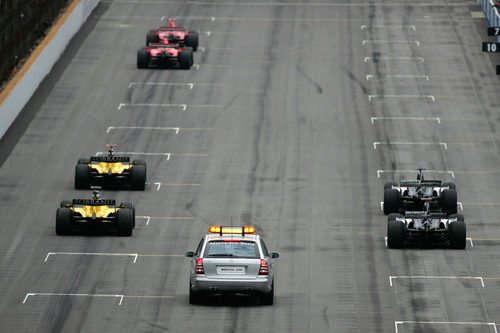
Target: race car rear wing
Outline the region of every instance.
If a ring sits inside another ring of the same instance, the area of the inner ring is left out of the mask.
[[[73,205],[95,206],[105,206],[103,205],[111,206],[115,206],[117,202],[113,199],[102,199],[98,200],[88,199],[73,199],[72,202]]]
[[[439,180],[401,180],[400,182],[400,186],[410,186],[417,187],[421,186],[430,187],[440,187],[443,183]]]
[[[91,162],[105,162],[109,163],[120,162],[125,163],[130,162],[130,157],[120,156],[93,156],[89,158]]]
[[[407,211],[403,214],[405,219],[410,219],[417,218],[424,219],[437,218],[441,219],[448,218],[448,217],[449,216],[442,212],[435,212],[415,211]]]
[[[154,47],[171,48],[178,48],[180,47],[179,44],[175,43],[166,43],[168,44],[162,43],[148,43],[147,47]]]
[[[159,31],[181,31],[186,29],[183,27],[175,27],[165,26],[161,26],[156,30]]]

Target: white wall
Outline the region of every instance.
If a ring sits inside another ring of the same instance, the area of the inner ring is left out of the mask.
[[[80,28],[97,5],[100,0],[81,0],[79,4],[77,5],[54,37],[40,54],[38,58],[17,85],[0,108],[0,139],[4,135],[38,87],[60,57],[73,36],[77,33]]]

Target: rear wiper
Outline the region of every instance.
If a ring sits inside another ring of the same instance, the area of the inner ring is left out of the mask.
[[[231,257],[234,255],[232,254],[210,254],[209,257]]]

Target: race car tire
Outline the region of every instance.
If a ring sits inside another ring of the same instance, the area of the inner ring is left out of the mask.
[[[451,219],[454,215],[458,220],[449,224],[449,241],[451,249],[465,249],[466,245],[466,226],[462,215],[460,220],[457,216],[461,214],[454,214],[449,216]]]
[[[456,190],[456,184],[452,182],[446,182],[442,184],[442,187],[450,187],[448,188],[452,189]]]
[[[90,168],[88,165],[84,164],[77,164],[75,168],[75,188],[78,189],[89,189],[90,187]]]
[[[457,212],[457,194],[456,190],[452,189],[442,190],[441,197],[443,210],[449,214],[456,214]]]
[[[67,200],[63,200],[62,202],[61,200],[60,207],[63,208],[68,208],[66,207],[71,206],[72,202],[73,201]]]
[[[200,295],[199,293],[192,290],[191,282],[190,281],[189,290],[189,303],[192,304],[199,304],[201,300]]]
[[[81,158],[79,159],[78,160],[78,164],[86,164],[90,163],[89,159],[87,158]]]
[[[401,218],[405,217],[401,214],[397,213],[390,213],[388,216],[388,221],[392,221],[390,220],[396,221],[397,218]]]
[[[72,227],[72,212],[70,208],[69,208],[63,207],[65,208],[59,208],[57,209],[56,218],[56,234],[59,235],[67,235],[71,233]]]
[[[391,189],[392,189],[392,186],[398,186],[398,184],[394,182],[386,182],[384,185],[384,190]]]
[[[384,202],[383,206],[384,214],[387,215],[391,213],[395,213],[399,211],[400,207],[400,203],[401,199],[399,190],[394,189],[388,189],[384,190]]]
[[[135,228],[136,221],[135,216],[135,207],[133,203],[131,202],[121,202],[119,206],[121,208],[128,208],[132,210],[133,214],[133,228]]]
[[[146,173],[147,175],[147,165],[146,161],[142,160],[134,160],[133,163],[133,165],[139,165],[144,166]]]
[[[137,68],[142,69],[148,68],[149,61],[149,57],[150,55],[148,51],[143,49],[139,49],[137,53]]]
[[[153,32],[154,31],[150,31],[147,33],[146,40],[146,46],[150,44],[148,43],[158,43],[160,42],[159,35]]]
[[[178,55],[179,61],[179,67],[182,69],[190,69],[193,63],[193,56],[191,51],[187,50],[183,51],[180,51]]]
[[[133,165],[130,170],[130,182],[132,190],[143,190],[145,189],[146,177],[146,169],[144,166],[140,165]]]
[[[197,51],[198,43],[198,34],[196,31],[192,31],[191,34],[186,35],[185,40],[185,45],[193,48],[193,51]]]
[[[122,208],[118,210],[117,215],[117,220],[116,224],[117,234],[120,236],[130,236],[132,235],[133,225],[134,215],[132,209],[128,208]]]
[[[459,221],[464,221],[464,216],[461,214],[451,214],[453,215],[449,215],[449,219],[453,219],[455,218]]]
[[[273,280],[271,288],[271,291],[266,293],[263,293],[260,298],[260,303],[263,305],[273,305],[274,301],[274,280]]]
[[[387,246],[390,248],[402,248],[404,244],[404,242],[405,226],[403,222],[394,220],[388,220],[387,242]]]

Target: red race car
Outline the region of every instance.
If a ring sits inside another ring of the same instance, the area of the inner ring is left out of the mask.
[[[140,68],[159,67],[163,68],[167,67],[172,68],[189,69],[193,64],[193,50],[183,47],[178,44],[149,43],[151,44],[138,50],[137,57],[137,67]]]
[[[195,31],[188,31],[183,27],[176,25],[176,19],[169,18],[170,24],[169,26],[161,26],[157,29],[151,30],[147,33],[146,41],[146,45],[149,45],[151,43],[161,43],[166,44],[173,43],[177,43],[185,47],[191,47],[196,52],[198,45],[198,33]]]

